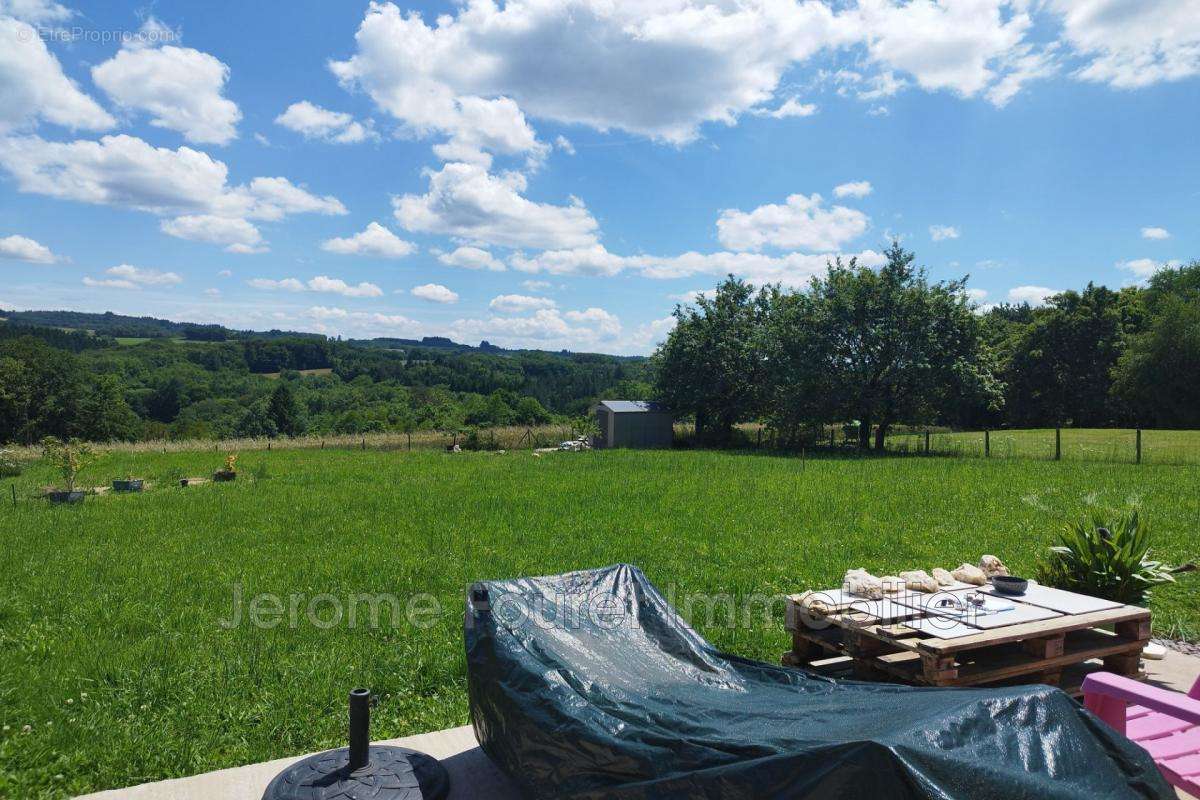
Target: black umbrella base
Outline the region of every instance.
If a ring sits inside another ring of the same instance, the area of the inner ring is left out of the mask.
[[[449,793],[449,777],[444,767],[433,757],[410,749],[392,746],[374,746],[369,747],[369,764],[356,771],[349,770],[349,748],[342,748],[313,755],[290,766],[274,778],[263,795],[263,800],[443,800]]]

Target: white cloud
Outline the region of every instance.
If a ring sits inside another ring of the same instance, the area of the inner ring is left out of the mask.
[[[96,288],[113,288],[135,290],[150,286],[169,286],[181,284],[183,279],[180,275],[174,272],[161,272],[156,270],[139,268],[125,263],[105,270],[109,278],[96,279],[86,275],[82,280],[85,286]]]
[[[260,278],[255,278],[247,281],[247,285],[260,290],[281,290],[293,292],[302,292],[306,290],[305,284],[300,280],[293,278],[287,278],[279,280]]]
[[[507,347],[559,347],[573,349],[596,347],[616,341],[621,332],[621,323],[617,317],[602,309],[590,308],[580,311],[561,312],[556,309],[543,308],[526,317],[492,317],[485,319],[460,319],[450,324],[449,335],[459,341],[474,341],[482,339]]]
[[[0,133],[31,126],[42,120],[74,129],[104,130],[114,126],[116,120],[63,73],[60,63],[50,52],[36,29],[27,23],[8,16],[0,16]],[[39,23],[45,21],[38,9],[47,7],[43,4],[25,3],[0,4],[0,13],[17,11],[25,14],[27,19]]]
[[[1128,89],[1141,87],[1163,81],[1177,81],[1200,74],[1200,5],[1194,0],[1051,0],[1050,7],[1061,15],[1064,38],[1078,55],[1088,60],[1075,74],[1081,80],[1108,84],[1114,87]]]
[[[1028,285],[1015,287],[1008,291],[1008,301],[1015,303],[1028,303],[1034,306],[1043,305],[1049,297],[1058,294],[1062,290],[1036,286]]]
[[[307,311],[307,315],[315,319],[342,319],[349,316],[349,312],[345,309],[336,307],[312,306]]]
[[[328,252],[350,255],[356,255],[396,259],[408,256],[417,250],[416,245],[401,239],[385,227],[376,222],[371,222],[364,230],[350,237],[344,238],[334,238],[324,241],[321,248]]]
[[[261,233],[255,225],[244,219],[202,214],[200,215],[186,215],[162,221],[160,227],[164,233],[182,239],[223,245],[228,252],[239,253],[259,253],[267,250],[262,240]]]
[[[648,353],[664,340],[677,324],[676,318],[673,315],[653,320],[638,326],[625,343],[631,351],[641,353]]]
[[[1024,40],[1033,23],[1026,9],[1027,3],[1007,0],[917,0],[900,5],[890,0],[859,0],[858,7],[846,13],[857,19],[871,59],[886,69],[901,70],[912,75],[920,87],[929,91],[948,90],[965,97],[979,95],[1016,69],[1015,60],[1030,53]],[[876,92],[860,94],[864,100],[887,96],[886,86]]]
[[[218,272],[216,276],[223,278],[229,278],[233,276],[233,272],[228,269],[223,269]]]
[[[1141,232],[1142,238],[1150,240],[1164,240],[1170,238],[1169,231],[1161,227],[1142,227]]]
[[[816,114],[818,110],[817,105],[810,103],[801,103],[797,97],[789,97],[775,109],[756,108],[749,111],[752,115],[780,119],[795,117],[807,117]]]
[[[1162,261],[1149,258],[1141,258],[1117,262],[1117,268],[1131,273],[1139,280],[1145,280],[1161,269],[1178,267],[1182,262],[1175,260]]]
[[[348,297],[378,297],[383,295],[383,291],[378,285],[367,282],[361,282],[356,285],[351,285],[340,279],[323,276],[317,276],[307,281],[307,287],[310,291],[335,293]]]
[[[787,249],[807,249],[823,251],[833,251],[862,234],[868,228],[869,218],[862,212],[842,206],[825,207],[822,196],[815,194],[809,196],[795,194],[788,197],[785,205],[770,204],[761,206],[749,212],[732,209],[723,210],[717,222],[719,240],[726,247],[736,250],[759,250],[765,246]]]
[[[929,230],[930,236],[934,242],[950,239],[956,239],[960,238],[960,232],[956,227],[944,225],[930,225]]]
[[[221,296],[221,291],[217,288],[206,288],[203,293],[212,297],[217,297]]]
[[[126,135],[104,136],[98,141],[51,142],[35,136],[0,138],[0,166],[12,174],[20,191],[89,203],[130,208],[166,216],[205,217],[278,221],[290,214],[309,213],[336,215],[348,213],[335,196],[317,196],[281,177],[258,177],[243,185],[228,186],[226,164],[185,145],[175,149],[153,147],[139,138]],[[204,241],[215,241],[239,249],[249,247],[249,227],[240,225],[240,238],[228,238],[238,231],[229,228],[224,239],[212,232],[218,227],[214,220],[184,220],[170,226],[175,236],[187,232]]]
[[[249,286],[262,290],[301,292],[305,291],[338,294],[346,297],[359,298],[381,297],[384,291],[377,285],[369,282],[361,282],[357,285],[349,284],[344,280],[321,275],[304,282],[295,278],[273,279],[257,278],[246,281]]]
[[[539,292],[543,292],[552,288],[552,284],[550,282],[541,280],[523,280],[520,285],[528,291]]]
[[[823,273],[832,255],[795,253],[774,256],[751,252],[722,252],[708,253],[688,252],[673,256],[652,256],[646,255],[622,256],[611,253],[600,245],[578,250],[546,251],[529,258],[517,253],[512,260],[513,267],[521,271],[560,274],[615,275],[626,270],[635,270],[647,278],[670,279],[702,275],[721,276],[732,273],[759,284],[779,282],[787,286],[802,286],[814,275]],[[865,250],[856,254],[845,254],[844,258],[856,257],[861,265],[874,267],[881,265],[886,259],[875,251]]]
[[[305,100],[292,104],[282,113],[274,119],[277,124],[294,131],[309,139],[315,139],[340,144],[351,144],[379,138],[373,129],[370,119],[363,123],[358,122],[348,113],[331,111]]]
[[[868,116],[881,117],[890,115],[890,111],[887,105],[879,105],[871,108],[867,111]]]
[[[46,246],[30,238],[16,234],[0,238],[0,258],[13,259],[34,263],[51,264],[63,260],[57,256]]]
[[[678,293],[672,293],[667,295],[667,299],[686,304],[694,303],[702,297],[711,297],[715,295],[715,289],[697,289]]]
[[[470,269],[496,271],[506,271],[504,263],[495,258],[489,251],[480,248],[469,246],[461,246],[450,253],[442,253],[437,257],[440,262],[449,266],[455,266]]]
[[[488,303],[491,310],[507,314],[525,313],[539,309],[548,309],[556,307],[556,303],[549,298],[510,294],[497,296]]]
[[[575,155],[576,151],[572,143],[564,136],[558,135],[555,139],[554,146],[558,149],[569,155]]]
[[[123,108],[144,111],[151,115],[151,125],[180,132],[188,142],[225,145],[237,137],[236,126],[242,115],[234,102],[222,96],[230,72],[228,66],[212,55],[194,49],[175,46],[146,47],[138,37],[124,47],[112,58],[92,68],[92,79],[114,102]]]
[[[840,199],[848,197],[855,198],[862,198],[870,195],[873,191],[872,183],[864,180],[844,183],[835,187],[833,191],[834,196]]]
[[[970,301],[977,304],[982,303],[986,300],[989,294],[987,290],[976,288],[968,288],[966,291],[967,296]]]
[[[452,304],[458,301],[459,295],[446,287],[439,284],[430,283],[417,286],[411,290],[411,294],[416,297],[432,302],[442,304]]]
[[[455,236],[477,243],[514,247],[549,248],[568,248],[588,246],[595,242],[596,222],[581,201],[574,199],[570,206],[560,206],[530,201],[521,194],[526,188],[525,176],[511,172],[493,175],[480,165],[464,163],[447,163],[440,171],[428,173],[430,188],[425,195],[406,195],[393,198],[395,217],[406,230]]]
[[[330,65],[344,85],[362,88],[384,109],[418,133],[444,133],[474,126],[458,106],[465,98],[510,100],[534,116],[606,130],[617,128],[676,143],[692,140],[702,122],[733,122],[738,114],[770,101],[787,66],[819,51],[823,46],[853,38],[853,33],[822,3],[771,2],[721,5],[677,0],[653,3],[630,0],[600,3],[571,0],[498,4],[474,0],[428,27],[417,13],[404,13],[392,3],[372,3],[356,35],[357,51],[350,59]],[[512,139],[529,145],[533,133]],[[509,120],[514,134],[523,127]]]

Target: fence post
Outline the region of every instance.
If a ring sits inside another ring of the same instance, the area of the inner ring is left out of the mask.
[[[17,494],[15,486],[15,483],[10,486],[11,490],[12,498],[12,503],[15,510],[17,507]]]
[[[831,449],[836,447],[835,434],[835,428],[831,425],[830,432],[830,445]]]
[[[985,428],[984,433],[984,452],[985,458],[990,457],[990,431]]]
[[[1140,427],[1136,429],[1136,463],[1140,464],[1142,460],[1142,431]]]
[[[361,441],[361,448],[364,452],[366,449],[365,436]]]
[[[924,434],[924,451],[927,456],[930,454],[930,431],[927,429]]]
[[[1061,428],[1056,427],[1055,432],[1055,460],[1057,461],[1061,460]]]

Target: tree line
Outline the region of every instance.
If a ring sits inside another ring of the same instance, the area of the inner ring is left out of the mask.
[[[894,242],[879,270],[836,259],[803,289],[789,290],[775,284],[757,288],[730,275],[711,295],[675,309],[676,326],[653,356],[658,399],[695,421],[698,437],[716,443],[730,443],[740,422],[764,422],[785,447],[825,440],[829,426],[844,426],[858,437],[859,447],[883,449],[887,433],[897,425],[942,425],[961,428],[1070,426],[1085,427],[1132,426],[1172,428],[1200,428],[1200,262],[1158,271],[1145,285],[1111,289],[1089,283],[1082,291],[1062,291],[1040,306],[1006,304],[983,309],[971,302],[964,280],[932,282],[910,252]]]
[[[456,431],[510,425],[536,425],[577,416],[603,395],[645,397],[651,392],[646,360],[592,355],[410,347],[404,349],[310,337],[180,341],[161,337],[135,344],[120,344],[112,337],[9,322],[0,324],[0,442],[32,443],[48,435],[97,441],[282,436],[428,430]]]

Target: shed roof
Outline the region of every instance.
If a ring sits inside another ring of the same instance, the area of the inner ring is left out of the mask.
[[[668,409],[660,403],[649,401],[611,400],[601,400],[599,405],[614,413],[636,413],[659,412],[666,412]]]

